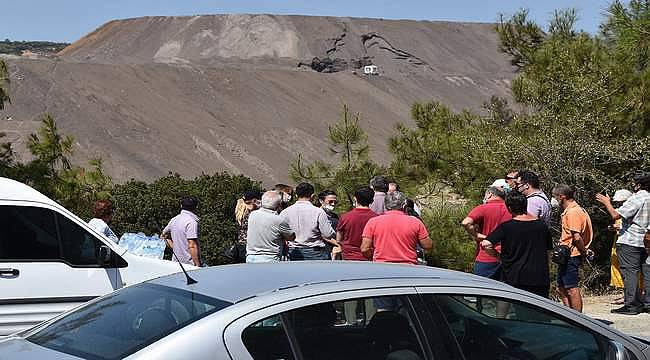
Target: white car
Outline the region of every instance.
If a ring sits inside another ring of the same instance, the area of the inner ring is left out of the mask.
[[[107,238],[91,229],[85,222],[49,198],[28,186],[10,179],[0,178],[0,337],[26,329],[78,305],[126,286],[180,271],[179,265],[175,262],[146,258],[131,254]]]

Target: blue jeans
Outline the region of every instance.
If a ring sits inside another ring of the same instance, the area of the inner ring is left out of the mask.
[[[280,261],[280,259],[279,255],[267,255],[261,254],[257,255],[247,254],[246,259],[246,263],[261,263],[272,262],[276,262]]]
[[[496,280],[500,280],[501,276],[500,262],[483,262],[475,261],[473,270],[474,274],[480,276],[490,278]]]
[[[289,249],[289,258],[291,261],[312,260],[331,260],[331,255],[329,251],[328,251],[326,247],[305,247],[303,248],[293,247]]]

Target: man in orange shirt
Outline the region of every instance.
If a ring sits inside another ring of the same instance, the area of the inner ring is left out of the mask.
[[[583,305],[579,285],[579,269],[582,263],[582,258],[587,255],[588,249],[592,240],[593,232],[591,220],[588,214],[574,199],[574,190],[568,185],[561,184],[556,186],[553,190],[552,194],[564,210],[561,216],[561,228],[560,243],[567,246],[571,249],[571,256],[566,265],[561,265],[558,270],[558,290],[564,305],[568,306],[577,311],[582,312]]]

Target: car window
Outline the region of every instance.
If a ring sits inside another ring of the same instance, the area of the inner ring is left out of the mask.
[[[101,241],[80,226],[64,216],[57,214],[57,220],[60,232],[62,251],[62,259],[74,266],[98,266],[97,255],[99,246],[102,245]]]
[[[2,236],[0,236],[0,261],[31,260],[51,260],[60,258],[60,252],[55,219],[55,213],[48,209],[36,207],[10,206],[4,205],[0,207],[0,229],[2,229]]]
[[[480,296],[450,295],[424,295],[424,300],[431,309],[442,313],[462,352],[467,360],[504,358],[502,359],[577,360],[597,360],[604,359],[606,344],[604,340],[587,330],[564,319],[560,316],[538,307],[508,299]]]
[[[257,360],[262,359],[274,360],[279,359],[293,360],[294,356],[283,325],[282,320],[280,315],[274,315],[274,316],[257,322],[247,327],[242,334],[242,340],[247,349],[252,357]]]
[[[289,311],[263,320],[249,326],[242,334],[242,341],[254,359],[294,359],[289,339],[294,339],[296,357],[308,360],[325,359],[424,359],[423,351],[415,325],[413,313],[406,297],[398,296],[388,296],[375,298],[355,299],[317,304]]]
[[[80,308],[53,322],[39,326],[25,334],[27,340],[38,345],[82,358],[104,360],[121,359],[178,330],[197,320],[233,304],[232,303],[184,290],[148,283],[125,288]]]

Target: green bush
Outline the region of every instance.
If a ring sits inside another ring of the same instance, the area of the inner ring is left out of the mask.
[[[460,224],[462,220],[471,210],[471,206],[463,205],[455,205],[447,203],[443,203],[432,206],[434,207],[424,210],[423,215],[423,219],[428,230],[431,238],[434,242],[434,249],[427,256],[427,260],[430,265],[454,270],[470,272],[475,255],[475,243]]]
[[[184,179],[176,174],[163,177],[150,184],[140,181],[132,180],[124,184],[116,184],[112,192],[112,198],[116,207],[113,229],[119,236],[125,232],[143,232],[147,234],[159,234],[169,221],[180,212],[180,199],[185,196],[195,196],[200,201],[197,213],[199,217],[201,257],[209,265],[216,265],[224,263],[223,250],[230,245],[235,238],[237,225],[233,215],[236,201],[247,189],[260,189],[260,184],[244,176],[220,173],[213,175],[203,175],[191,180]]]

